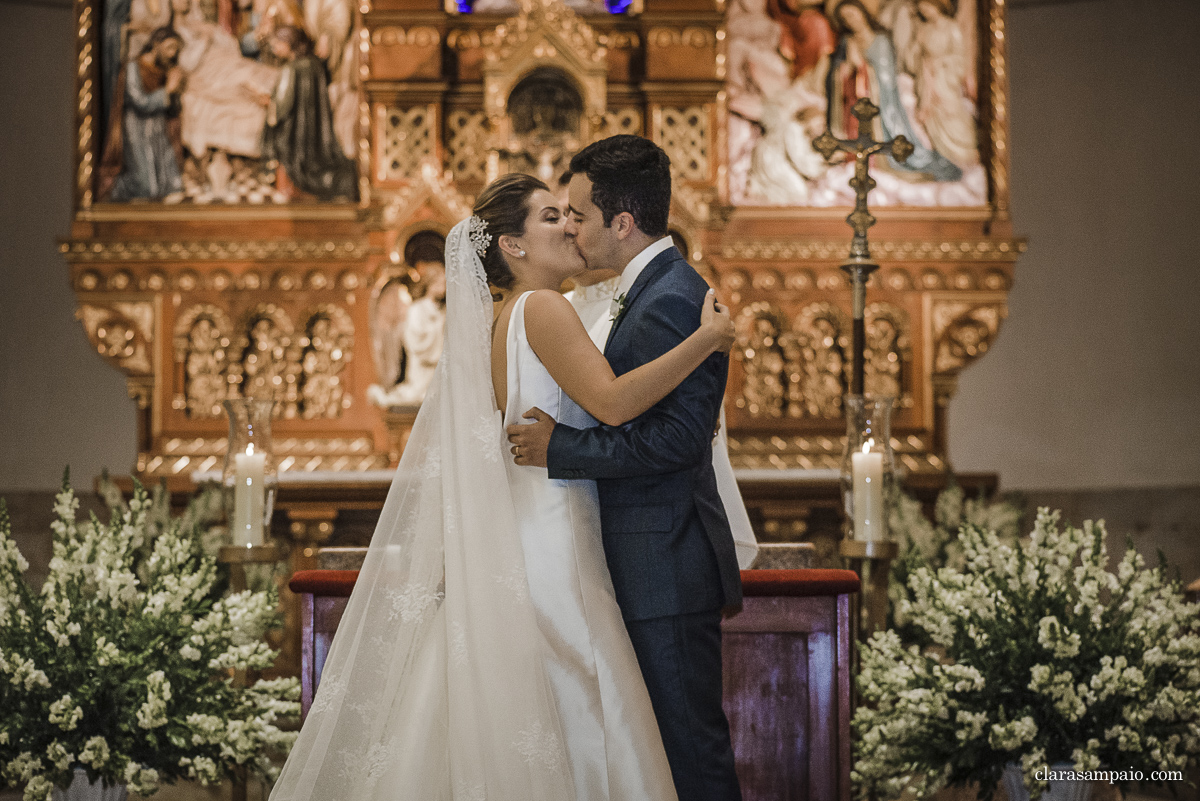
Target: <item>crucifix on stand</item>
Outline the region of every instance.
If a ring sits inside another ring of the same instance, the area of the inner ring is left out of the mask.
[[[851,528],[840,544],[840,553],[864,581],[862,611],[852,617],[862,637],[886,627],[890,565],[898,553],[897,543],[886,538],[886,500],[889,480],[892,476],[890,440],[890,399],[873,401],[887,407],[877,409],[879,416],[869,413],[873,402],[864,397],[865,349],[865,290],[868,277],[880,266],[871,259],[867,230],[877,221],[868,208],[868,193],[877,185],[869,173],[870,157],[884,151],[902,163],[913,151],[913,144],[902,135],[883,142],[872,138],[873,121],[880,109],[868,99],[860,98],[850,111],[858,122],[858,136],[853,139],[838,139],[828,129],[813,141],[813,146],[829,162],[839,151],[852,155],[855,161],[855,172],[849,183],[856,193],[855,209],[845,219],[854,232],[848,259],[840,266],[851,278],[853,290],[853,352],[851,390],[844,405],[847,421],[847,453],[842,472],[843,492]]]
[[[876,218],[868,210],[868,193],[877,185],[869,173],[869,160],[872,155],[887,150],[897,161],[904,162],[912,153],[915,146],[902,134],[884,142],[875,141],[872,136],[872,121],[879,113],[879,108],[866,98],[860,98],[850,111],[858,121],[858,137],[848,140],[836,138],[828,129],[813,141],[813,146],[829,162],[838,151],[848,153],[855,158],[855,173],[849,182],[856,195],[855,209],[845,219],[854,231],[849,257],[840,267],[851,277],[853,285],[853,365],[851,393],[863,395],[865,331],[864,318],[866,280],[880,266],[871,260],[867,230],[876,223]]]

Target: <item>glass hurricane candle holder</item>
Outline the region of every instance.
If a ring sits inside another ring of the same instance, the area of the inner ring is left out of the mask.
[[[895,473],[890,431],[891,415],[895,399],[890,396],[848,395],[843,399],[848,433],[840,475],[847,527],[847,537],[866,542],[888,540],[888,502],[891,497]]]
[[[264,527],[269,529],[277,484],[277,470],[272,448],[271,431],[271,416],[275,402],[270,400],[234,399],[223,401],[229,420],[228,446],[223,471],[223,484],[226,490],[226,509],[233,546],[254,547],[264,545]]]

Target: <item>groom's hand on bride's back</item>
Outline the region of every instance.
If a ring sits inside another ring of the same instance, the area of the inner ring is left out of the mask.
[[[552,417],[536,406],[524,413],[523,418],[536,421],[528,424],[513,424],[506,428],[507,437],[512,446],[510,450],[517,465],[547,467],[547,455],[550,439],[556,423]]]

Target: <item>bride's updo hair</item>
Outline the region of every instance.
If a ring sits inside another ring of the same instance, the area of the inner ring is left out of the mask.
[[[525,223],[529,213],[529,199],[537,189],[548,190],[547,184],[531,175],[512,173],[501,177],[484,188],[474,205],[473,214],[486,222],[491,241],[481,258],[489,284],[503,290],[511,289],[515,281],[515,276],[508,265],[499,244],[500,237],[504,235],[519,236],[525,232]]]

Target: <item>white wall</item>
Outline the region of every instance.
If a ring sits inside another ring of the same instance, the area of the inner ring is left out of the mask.
[[[1018,263],[1009,316],[992,351],[963,373],[950,416],[951,457],[955,469],[998,471],[1006,489],[1200,485],[1200,259],[1196,245],[1200,222],[1200,5],[1192,0],[1107,0],[1013,10],[1009,22],[1012,101],[1013,205],[1016,231],[1029,239],[1029,250]]]
[[[1012,88],[1013,203],[1017,230],[1031,242],[1020,262],[1008,320],[991,352],[963,373],[951,416],[952,462],[959,471],[998,471],[1004,488],[1055,489],[1200,485],[1200,268],[1193,243],[1200,229],[1200,153],[1200,5],[1190,0],[1105,0],[1013,9],[1009,21]],[[67,462],[82,485],[104,467],[127,472],[135,459],[134,411],[120,374],[95,356],[73,316],[74,302],[55,242],[69,231],[73,92],[72,18],[70,8],[2,2],[0,20],[5,46],[0,51],[0,368],[0,490],[54,489]]]
[[[65,262],[57,252],[57,241],[69,234],[73,178],[74,74],[73,13],[69,7],[1,3],[0,23],[4,44],[0,49],[0,354],[0,490],[55,489],[68,463],[79,487],[90,488],[92,478],[105,466],[126,474],[134,464],[136,446],[134,408],[126,393],[123,376],[105,364],[89,345],[82,328],[73,318],[75,308]]]

